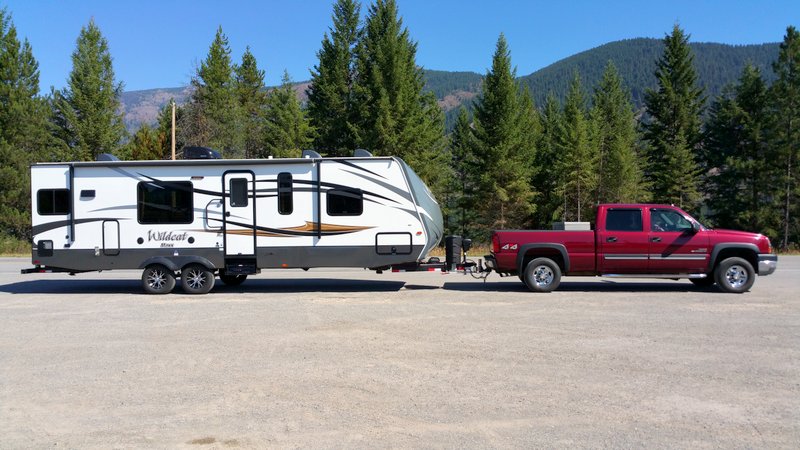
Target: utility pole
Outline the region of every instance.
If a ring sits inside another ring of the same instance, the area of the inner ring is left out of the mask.
[[[176,130],[176,104],[173,98],[171,104],[171,116],[172,120],[171,133],[171,154],[173,162],[176,158],[176,138],[175,140],[176,133],[175,128]]]

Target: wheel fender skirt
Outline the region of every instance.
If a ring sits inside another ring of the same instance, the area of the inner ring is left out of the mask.
[[[198,256],[172,256],[170,257],[162,256],[149,258],[139,265],[139,269],[143,269],[152,264],[161,264],[173,271],[177,271],[188,264],[195,263],[200,264],[211,270],[216,270],[216,268],[208,259]]]

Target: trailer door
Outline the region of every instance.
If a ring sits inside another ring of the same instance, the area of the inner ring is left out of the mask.
[[[252,171],[228,171],[223,176],[224,206],[223,210],[224,220],[224,249],[226,257],[255,257],[256,239],[256,226],[255,177]]]

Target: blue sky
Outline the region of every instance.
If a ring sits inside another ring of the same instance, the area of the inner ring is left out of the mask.
[[[41,0],[0,0],[0,8],[7,7],[20,36],[28,38],[40,66],[42,91],[63,87],[71,69],[71,57],[80,28],[93,18],[109,42],[117,80],[124,82],[126,91],[186,85],[207,52],[217,27],[221,25],[229,40],[234,61],[238,61],[248,44],[265,73],[268,86],[278,84],[284,68],[296,82],[308,79],[324,34],[331,25],[332,0],[193,1]],[[573,54],[616,40],[639,37],[661,38],[677,22],[690,34],[692,41],[748,44],[781,41],[788,24],[800,27],[800,0],[730,1],[678,0],[658,1],[576,1],[398,0],[400,13],[418,47],[417,62],[426,68],[444,70],[487,71],[498,33],[505,32],[519,76],[525,75]]]

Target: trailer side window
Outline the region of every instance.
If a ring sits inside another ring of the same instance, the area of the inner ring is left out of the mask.
[[[244,207],[248,206],[248,180],[245,178],[235,178],[230,180],[230,205],[233,207]]]
[[[606,230],[611,231],[643,231],[642,212],[640,209],[611,209],[607,211],[606,220]]]
[[[138,222],[142,224],[184,224],[193,222],[193,187],[191,182],[170,182],[166,183],[150,182],[139,182],[137,190],[137,214]]]
[[[63,215],[70,214],[70,193],[69,189],[42,189],[37,192],[37,211],[39,215]]]
[[[279,214],[286,215],[293,213],[293,181],[291,173],[283,172],[278,174],[278,210]]]
[[[357,216],[362,214],[363,210],[363,192],[359,189],[332,189],[327,192],[327,213],[331,216]]]

